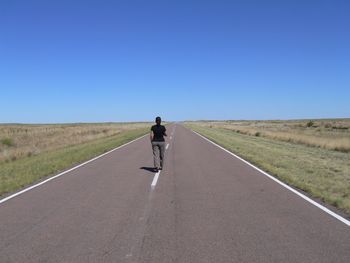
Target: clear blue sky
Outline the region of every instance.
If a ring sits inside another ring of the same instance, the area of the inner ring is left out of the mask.
[[[61,1],[0,0],[0,122],[23,122],[28,123],[124,121],[151,120],[157,115],[169,120],[206,119],[272,119],[350,117],[350,1],[277,0],[185,1],[135,1],[131,0],[119,1],[88,0],[80,1]]]

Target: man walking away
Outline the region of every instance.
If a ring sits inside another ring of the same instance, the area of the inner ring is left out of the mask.
[[[166,134],[166,128],[162,125],[161,124],[161,118],[157,116],[155,120],[156,124],[156,125],[152,126],[150,136],[150,138],[152,146],[154,159],[154,165],[156,172],[157,172],[163,168],[163,164],[165,148],[165,141],[164,136],[168,136]]]

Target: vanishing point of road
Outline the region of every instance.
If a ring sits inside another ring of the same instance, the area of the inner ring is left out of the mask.
[[[150,168],[152,164],[151,146],[147,136],[137,140],[67,173],[21,194],[0,203],[0,263],[75,262],[143,262],[158,263],[177,262],[181,263],[226,262],[298,262],[319,263],[350,262],[350,227],[288,190],[250,166],[207,141],[183,126],[173,124],[168,126],[168,134],[165,168],[160,174],[155,174]]]

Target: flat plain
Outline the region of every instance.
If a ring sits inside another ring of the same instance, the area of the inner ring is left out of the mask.
[[[185,125],[210,139],[268,172],[285,182],[306,192],[313,196],[350,214],[350,119],[324,119],[320,120],[263,121],[208,121],[186,122]]]
[[[19,124],[6,124],[0,125],[0,196],[15,191],[35,182],[46,176],[52,175],[107,151],[134,139],[148,132],[150,123],[98,123],[96,124],[49,124],[37,125]]]
[[[146,262],[158,263],[192,262],[213,262],[217,263],[238,262],[246,263],[257,262],[269,262],[348,263],[350,255],[350,222],[339,218],[312,204],[240,160],[179,124],[169,124],[164,170],[156,174],[151,169],[153,159],[149,138],[143,137],[59,177],[14,197],[0,204],[0,262],[53,262]],[[258,153],[264,156],[270,154],[259,149]],[[345,153],[333,151],[338,154]],[[156,177],[157,183],[153,184]]]

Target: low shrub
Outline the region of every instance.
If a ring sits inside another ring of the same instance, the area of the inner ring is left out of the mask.
[[[10,138],[4,138],[0,140],[1,143],[6,146],[11,147],[15,145],[12,139]]]
[[[306,123],[306,127],[312,127],[314,124],[315,123],[311,120]]]

